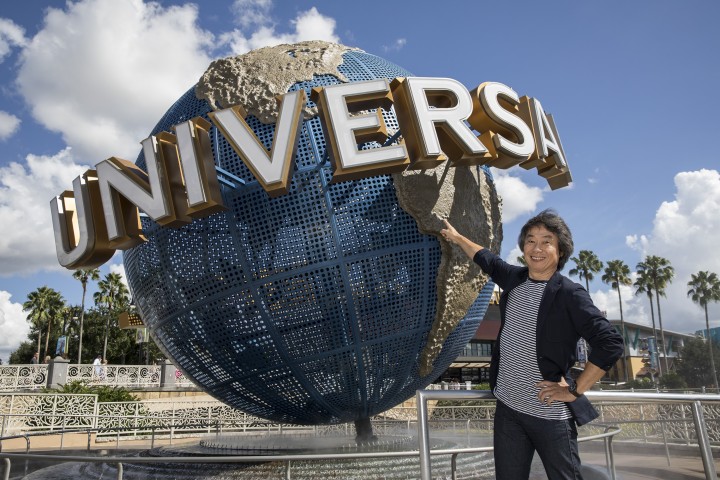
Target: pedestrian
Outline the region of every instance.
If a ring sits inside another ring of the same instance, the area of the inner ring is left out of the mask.
[[[94,377],[98,379],[102,377],[102,356],[98,355],[93,362],[94,370]]]
[[[570,230],[554,210],[546,210],[526,222],[519,235],[518,245],[522,250],[527,267],[509,265],[495,254],[458,233],[447,220],[440,233],[447,241],[460,247],[502,290],[500,301],[501,327],[491,358],[490,384],[497,401],[494,423],[494,450],[496,478],[500,480],[528,480],[533,456],[538,451],[549,480],[563,479],[582,479],[577,441],[577,425],[583,425],[599,415],[584,393],[603,377],[621,356],[624,348],[622,338],[592,301],[585,288],[559,273],[572,254],[574,246]],[[577,342],[582,336],[591,348],[585,368],[575,382],[568,373],[575,362]]]
[[[39,360],[39,352],[35,352],[33,356],[30,361],[31,364],[38,364]]]

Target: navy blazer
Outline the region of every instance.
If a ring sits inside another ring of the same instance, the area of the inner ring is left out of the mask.
[[[544,380],[558,382],[564,377],[570,381],[569,371],[576,361],[576,348],[579,338],[584,338],[591,349],[587,360],[605,371],[609,370],[622,355],[624,350],[622,337],[593,303],[589,294],[581,285],[570,280],[556,271],[548,282],[539,307],[536,332],[536,346],[538,367]],[[528,268],[510,265],[498,256],[486,249],[482,249],[474,255],[474,260],[481,268],[503,291],[500,298],[501,325],[500,333],[505,323],[505,312],[509,292],[528,278]],[[567,402],[576,422],[580,426],[599,416],[586,397],[582,396],[573,402]],[[498,340],[493,350],[490,371],[490,386],[494,390],[497,379],[500,351]]]

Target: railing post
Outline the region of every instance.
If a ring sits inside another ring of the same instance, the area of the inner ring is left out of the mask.
[[[692,408],[693,418],[697,434],[699,446],[704,468],[706,480],[717,480],[717,475],[712,452],[704,418],[701,402],[696,400],[692,404]]]
[[[67,378],[69,361],[59,356],[52,360],[48,366],[47,387],[50,388],[57,388],[67,383]]]
[[[160,384],[160,388],[174,388],[176,383],[176,373],[177,369],[173,363],[166,359],[161,365]]]
[[[430,451],[429,431],[428,427],[427,402],[422,391],[418,390],[416,394],[417,415],[420,468],[421,480],[431,480]]]
[[[605,449],[607,470],[612,480],[616,480],[616,471],[614,458],[614,454],[612,444],[613,436],[603,438]],[[605,433],[606,433],[613,427],[605,427]]]

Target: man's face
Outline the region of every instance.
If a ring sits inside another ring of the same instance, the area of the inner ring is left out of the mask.
[[[530,272],[530,277],[534,279],[543,280],[549,279],[557,269],[560,256],[558,241],[557,236],[545,227],[541,225],[530,228],[526,236],[523,250],[524,256]]]

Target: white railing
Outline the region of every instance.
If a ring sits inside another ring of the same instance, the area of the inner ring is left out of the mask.
[[[178,387],[195,387],[195,384],[186,377],[184,375],[180,370],[176,370],[175,375],[175,386]]]
[[[27,394],[0,394],[1,438],[19,434],[26,437],[30,449],[30,436],[51,432],[86,431],[108,441],[120,442],[134,438],[154,439],[159,435],[172,437],[207,432],[267,430],[277,432],[295,428],[258,419],[213,400],[188,399],[169,401],[124,402],[99,404],[95,395]],[[691,395],[656,393],[588,392],[603,416],[598,421],[608,425],[620,426],[622,430],[614,439],[636,444],[638,438],[661,445],[693,445],[698,447],[707,478],[715,478],[711,446],[720,447],[720,395]],[[409,415],[409,407],[398,407],[372,419],[378,434],[386,422],[406,423],[406,430],[419,428],[421,470],[429,466],[429,456],[439,453],[424,451],[428,427],[473,432],[491,430],[494,401],[490,393],[485,391],[440,391],[418,391],[416,416]],[[483,400],[479,406],[428,406],[429,399],[442,400]],[[320,433],[327,429],[344,429],[346,434],[353,434],[353,427],[348,425],[305,427]],[[583,426],[579,434],[590,440],[594,439]],[[471,453],[467,450],[448,453],[453,455]],[[608,467],[612,471],[613,465],[610,460]]]
[[[65,383],[80,381],[93,385],[104,385],[128,388],[138,388],[161,387],[161,373],[163,366],[157,365],[112,365],[68,364]],[[24,364],[22,365],[0,365],[0,392],[15,392],[27,390],[40,390],[47,387],[49,383],[49,365],[45,364],[36,365]],[[175,379],[173,386],[182,388],[196,386],[179,370],[175,370]]]
[[[10,425],[17,428],[3,430],[0,451],[8,437],[19,434],[26,439],[28,453],[36,445],[35,438],[48,432],[56,434],[87,433],[89,450],[92,437],[99,442],[115,442],[118,448],[123,441],[144,438],[152,446],[157,438],[172,441],[173,437],[235,431],[264,431],[282,433],[296,428],[258,419],[213,400],[188,399],[169,401],[126,402],[97,405],[95,396],[32,394],[0,395],[0,413],[4,427]],[[599,421],[607,425],[605,433],[594,434],[585,427],[580,428],[581,441],[605,440],[607,449],[612,447],[608,435],[615,435],[616,442],[624,440],[636,445],[636,426],[664,425],[665,438],[650,436],[650,441],[699,446],[704,463],[710,456],[710,445],[719,446],[716,411],[719,405],[720,396],[661,394],[633,394],[626,392],[590,392],[595,404],[601,409],[603,416]],[[477,406],[427,406],[426,414],[410,416],[410,407],[396,408],[372,419],[375,432],[379,434],[386,428],[390,432],[397,431],[401,423],[405,432],[425,424],[431,428],[468,435],[491,431],[494,401],[488,391],[423,391],[423,394],[438,400],[481,400]],[[467,448],[432,451],[427,454],[440,457],[451,455],[454,473],[456,459],[480,451],[489,451],[493,447]],[[322,436],[330,428],[350,436],[355,432],[351,424],[333,426],[301,427]],[[230,457],[222,457],[223,462],[262,461],[254,457]],[[423,462],[422,445],[417,451],[403,453]],[[611,450],[607,464],[609,474],[615,476]],[[181,460],[173,457],[149,460],[170,463]],[[391,454],[381,450],[364,456],[378,457]],[[21,458],[21,455],[0,453],[0,458]],[[68,461],[70,457],[59,456],[52,461]],[[287,461],[296,462],[300,457],[287,456]],[[704,465],[711,475],[713,466]],[[91,423],[79,423],[83,417]],[[117,463],[128,460],[118,458]]]
[[[67,382],[80,381],[93,384],[100,384],[112,386],[133,387],[160,387],[160,379],[161,367],[156,365],[100,365],[70,364],[68,367]]]
[[[2,418],[0,425],[0,434],[4,435],[21,432],[62,430],[68,428],[86,428],[96,426],[97,406],[97,395],[91,394],[42,394],[28,393],[0,394],[0,414]]]
[[[35,364],[22,364],[18,365],[0,365],[0,391],[15,391],[23,389],[41,389],[45,387],[47,382],[48,365],[44,364],[37,365]]]

